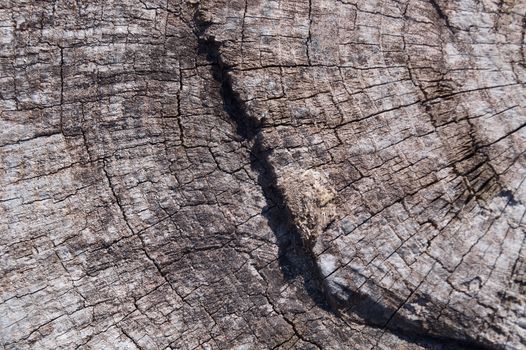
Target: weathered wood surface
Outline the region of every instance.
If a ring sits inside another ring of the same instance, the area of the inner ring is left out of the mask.
[[[151,1],[39,1],[5,0],[0,5],[0,347],[7,349],[444,349],[463,348],[522,349],[526,344],[525,209],[526,93],[526,1],[413,0]]]

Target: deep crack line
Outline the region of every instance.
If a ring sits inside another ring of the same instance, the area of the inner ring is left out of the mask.
[[[397,314],[397,310],[393,310],[367,296],[348,289],[347,294],[357,301],[356,305],[343,305],[338,296],[327,293],[322,276],[311,246],[301,238],[298,227],[294,224],[294,216],[286,201],[283,189],[278,186],[276,171],[269,158],[273,150],[265,148],[262,133],[262,123],[256,118],[248,114],[245,104],[233,87],[232,79],[229,73],[233,68],[223,61],[220,52],[221,42],[216,41],[214,37],[205,34],[211,23],[202,19],[201,15],[198,11],[194,17],[195,32],[198,43],[198,53],[210,63],[213,78],[219,85],[219,94],[223,103],[223,109],[233,124],[240,141],[251,143],[250,156],[251,167],[258,175],[258,181],[267,203],[267,207],[263,212],[276,238],[279,250],[278,257],[280,268],[284,278],[290,280],[302,275],[305,289],[316,305],[325,310],[340,316],[341,309],[345,312],[350,311],[362,317],[368,326],[383,331],[387,329],[398,336],[414,343],[428,347],[443,346],[453,349],[492,349],[474,339],[458,339],[454,336],[448,337],[431,334],[420,325]],[[359,303],[360,298],[366,303]],[[386,313],[392,317],[385,318]]]

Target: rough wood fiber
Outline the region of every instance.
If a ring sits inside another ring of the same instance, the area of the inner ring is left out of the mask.
[[[0,3],[0,347],[12,349],[523,349],[526,342],[525,165],[526,1],[415,0],[147,1],[45,1],[5,0]]]

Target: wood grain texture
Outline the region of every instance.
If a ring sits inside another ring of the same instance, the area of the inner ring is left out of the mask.
[[[526,184],[526,113],[526,1],[484,0],[325,0],[51,1],[5,0],[0,5],[0,348],[18,349],[523,349],[526,345],[526,261],[525,242]]]

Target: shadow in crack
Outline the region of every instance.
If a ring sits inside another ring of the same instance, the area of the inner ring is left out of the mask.
[[[198,53],[206,58],[211,65],[212,74],[214,79],[220,86],[219,91],[223,104],[223,109],[235,126],[237,135],[241,140],[251,142],[250,157],[251,167],[258,175],[258,181],[267,203],[263,213],[270,227],[276,238],[279,251],[279,266],[285,280],[291,280],[299,276],[303,278],[305,289],[314,302],[321,308],[327,311],[331,311],[331,307],[327,302],[322,289],[322,281],[319,269],[309,247],[305,247],[294,222],[292,214],[285,200],[284,194],[277,184],[277,177],[274,168],[269,159],[272,150],[264,148],[261,132],[261,122],[256,118],[248,114],[244,103],[232,87],[232,81],[229,72],[232,68],[223,62],[220,52],[221,43],[212,38],[204,35],[210,23],[202,20],[197,12],[194,19],[198,41]]]
[[[263,149],[261,135],[257,134],[251,153],[251,166],[258,174],[258,182],[263,191],[267,204],[263,214],[266,218],[271,229],[275,235],[279,250],[279,265],[285,280],[291,280],[300,275],[303,279],[305,289],[317,306],[327,311],[334,311],[328,302],[323,289],[323,282],[318,265],[310,247],[306,246],[294,222],[293,216],[286,202],[284,194],[277,184],[277,177],[273,167],[270,163],[269,158],[271,150]]]
[[[358,292],[336,282],[338,291],[331,292],[331,304],[342,313],[356,317],[369,326],[388,331],[402,339],[412,342],[426,348],[440,350],[444,349],[473,350],[478,349],[482,350],[497,349],[481,342],[440,322],[427,322],[426,327],[420,320],[411,320],[400,315],[399,308],[389,307],[375,300],[369,295]],[[385,292],[382,298],[396,305],[406,304],[403,299],[393,293]],[[418,304],[429,307],[433,302],[429,296],[421,295],[416,300]],[[473,323],[474,322],[461,315],[456,315],[455,324]],[[337,295],[345,295],[345,300],[337,299]],[[440,314],[440,308],[437,304],[435,315]]]
[[[302,276],[305,289],[317,306],[336,315],[347,314],[351,316],[355,315],[370,327],[387,330],[401,338],[431,349],[489,349],[491,348],[445,328],[438,332],[444,336],[430,335],[428,330],[418,322],[404,318],[397,314],[398,310],[389,308],[371,298],[342,286],[338,286],[347,297],[346,301],[336,299],[337,293],[326,293],[325,285],[311,248],[305,245],[294,222],[293,214],[288,206],[282,189],[278,186],[276,172],[269,159],[273,150],[265,148],[261,133],[262,126],[260,121],[247,113],[245,105],[238,93],[234,91],[230,74],[231,67],[223,62],[220,52],[221,43],[213,37],[204,34],[211,24],[203,20],[198,11],[194,17],[195,31],[198,42],[198,53],[206,58],[211,65],[211,69],[214,80],[218,83],[224,111],[234,125],[240,141],[245,141],[252,145],[250,151],[251,168],[258,174],[258,183],[263,192],[267,205],[263,212],[276,238],[279,250],[279,266],[284,278],[289,281]],[[450,331],[451,336],[445,336]]]

